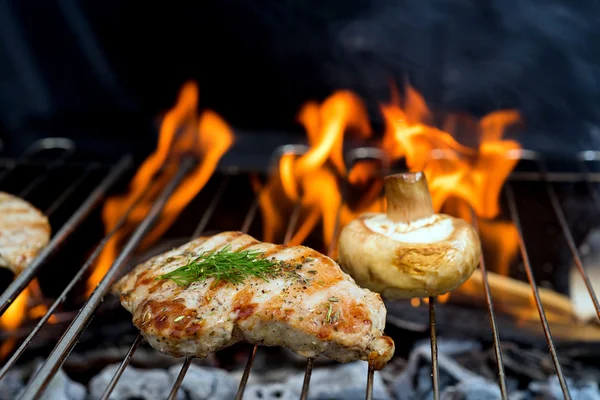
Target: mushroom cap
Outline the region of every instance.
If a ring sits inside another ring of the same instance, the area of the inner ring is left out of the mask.
[[[379,293],[389,299],[396,299],[433,296],[443,294],[455,289],[468,279],[479,263],[481,252],[480,239],[473,227],[465,221],[445,214],[437,214],[410,224],[400,224],[387,219],[385,214],[369,213],[361,216],[344,227],[340,234],[338,250],[340,266],[356,280],[359,285]]]

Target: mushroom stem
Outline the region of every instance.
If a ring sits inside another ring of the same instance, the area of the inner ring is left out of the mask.
[[[403,223],[410,223],[420,219],[432,216],[434,212],[432,201],[425,175],[421,172],[409,172],[390,175],[385,178],[385,193],[387,201],[387,215],[392,221]]]

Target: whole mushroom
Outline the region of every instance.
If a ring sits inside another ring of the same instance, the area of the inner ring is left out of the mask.
[[[447,215],[434,213],[431,197],[425,175],[421,172],[389,175],[385,179],[385,194],[387,201],[387,213],[366,213],[344,227],[339,237],[339,261],[341,266],[362,286],[379,293],[389,299],[435,296],[454,290],[469,278],[479,263],[481,248],[480,240],[474,228],[464,220]]]

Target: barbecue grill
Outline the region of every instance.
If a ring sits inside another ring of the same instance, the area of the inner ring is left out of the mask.
[[[90,162],[79,154],[73,141],[57,138],[47,138],[34,143],[20,158],[0,158],[0,189],[9,190],[44,210],[51,220],[54,232],[51,242],[39,255],[30,267],[12,281],[0,296],[0,314],[4,313],[10,305],[32,280],[42,274],[42,268],[57,256],[68,242],[77,240],[77,233],[108,195],[126,181],[134,166],[132,158],[126,155],[113,162]],[[537,153],[523,150],[517,155],[528,168],[515,170],[503,188],[509,214],[519,233],[520,254],[535,303],[551,357],[565,398],[570,398],[569,391],[539,292],[535,267],[530,261],[528,244],[524,238],[519,206],[521,198],[516,185],[529,182],[542,188],[550,202],[556,221],[593,302],[596,312],[600,314],[600,305],[582,262],[562,202],[559,189],[566,185],[584,185],[591,202],[600,210],[600,195],[596,184],[600,181],[600,152],[588,151],[577,154],[567,162],[568,168],[561,164],[562,171],[553,170],[551,163]],[[147,215],[127,240],[120,253],[104,277],[73,319],[22,394],[23,399],[39,398],[75,346],[118,276],[122,273],[130,258],[154,224],[169,197],[197,162],[193,157],[184,157],[178,166],[177,172],[155,201]],[[0,369],[0,380],[13,367],[61,305],[79,286],[110,237],[125,223],[127,216],[138,203],[139,198],[122,217],[114,229],[95,243],[70,280],[45,313]],[[196,237],[203,233],[215,217],[228,188],[258,171],[244,171],[233,168],[223,168],[212,178],[217,184],[201,193],[209,198],[208,206],[204,209],[191,236]],[[483,256],[480,263],[497,364],[498,384],[503,399],[508,398],[501,342],[502,333],[498,329],[494,305],[486,275],[486,261]],[[440,398],[436,336],[436,299],[432,296],[429,300],[429,328],[431,344],[432,378],[434,398]],[[394,170],[377,148],[357,147],[346,153],[346,162],[350,164],[376,159],[382,163],[384,173]],[[102,397],[107,400],[142,341],[142,337],[138,334]],[[249,232],[259,213],[258,195],[249,203],[239,230]],[[247,361],[239,386],[236,399],[242,398],[259,346],[254,346]],[[289,241],[299,223],[299,203],[288,220],[284,242]],[[175,398],[193,358],[186,358],[168,399]],[[307,399],[314,359],[307,359],[301,398]],[[282,154],[306,152],[306,147],[301,145],[289,145],[277,149],[272,155],[276,161]],[[374,369],[369,369],[365,397],[372,399]],[[339,232],[339,216],[335,232]],[[63,266],[55,265],[56,271]]]

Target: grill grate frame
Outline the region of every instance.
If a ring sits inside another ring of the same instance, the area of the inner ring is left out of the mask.
[[[553,184],[561,182],[584,182],[596,206],[600,211],[600,194],[594,184],[600,182],[600,173],[591,172],[586,163],[590,161],[600,161],[600,152],[586,151],[577,155],[579,171],[562,173],[549,172],[545,162],[538,153],[523,151],[520,158],[536,163],[539,172],[514,172],[506,183],[503,192],[507,201],[510,218],[517,228],[521,255],[555,369],[565,398],[571,398],[539,293],[524,237],[512,182],[543,181],[554,213],[574,261],[592,300],[598,317],[600,318],[600,306],[594,289],[580,257],[562,206]],[[38,373],[31,381],[22,395],[23,399],[39,398],[47,385],[70,353],[103,299],[129,255],[133,252],[152,226],[169,197],[193,166],[194,160],[185,159],[178,172],[156,201],[148,215],[132,235],[121,253],[95,291],[82,308]],[[28,269],[16,278],[0,296],[0,316],[4,313],[10,304],[36,275],[44,263],[74,231],[78,226],[100,202],[115,183],[132,165],[131,157],[123,156],[108,172],[106,176],[61,228],[55,234],[49,244]],[[74,150],[73,144],[67,140],[51,138],[36,143],[18,160],[0,159],[0,184],[17,166],[33,162],[32,158],[39,153],[50,149],[62,151],[62,156],[47,164],[43,173],[35,179],[19,194],[26,198],[45,178],[52,170],[67,163]],[[141,200],[142,195],[122,217],[115,229],[103,238],[89,258],[13,355],[0,369],[0,380],[16,362],[48,319],[90,267],[108,240],[125,221],[128,214]],[[500,338],[483,254],[479,264],[483,278],[483,285],[493,336],[493,343],[498,371],[498,385],[503,400],[508,398]],[[439,399],[439,374],[437,364],[438,355],[435,325],[436,298],[429,298],[429,311],[432,365],[432,383],[434,399]],[[192,238],[199,236],[212,218],[230,180],[237,172],[230,171],[221,182],[194,231]],[[107,400],[142,340],[142,336],[138,334],[102,396]],[[45,212],[52,214],[72,194],[87,177],[87,172],[102,167],[96,163],[84,164],[86,172],[58,197]],[[349,166],[363,159],[379,159],[386,170],[390,166],[379,150],[370,148],[357,148],[348,153]],[[239,387],[236,399],[242,398],[258,347],[254,346],[248,358]],[[255,196],[245,217],[241,230],[247,233],[258,212],[258,201],[259,195]],[[169,398],[175,398],[193,358],[186,358],[181,370],[172,388]],[[284,243],[290,240],[298,223],[300,207],[298,202],[288,222]],[[307,399],[314,359],[307,359],[301,399]],[[274,154],[274,160],[287,153],[303,154],[307,146],[288,145],[278,149]],[[372,399],[374,370],[369,368],[365,398]],[[335,229],[335,238],[339,232],[339,209]],[[472,218],[477,230],[477,218]],[[326,253],[331,254],[333,247]]]

